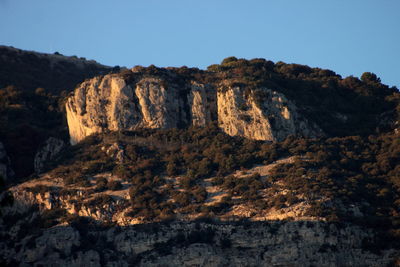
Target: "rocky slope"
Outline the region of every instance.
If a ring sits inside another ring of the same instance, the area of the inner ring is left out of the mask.
[[[43,174],[40,178],[22,183],[9,189],[18,205],[32,206],[37,205],[41,211],[56,209],[64,209],[68,214],[89,217],[97,221],[106,221],[122,226],[128,226],[148,222],[139,216],[127,216],[131,210],[129,203],[130,199],[129,188],[134,186],[131,182],[122,180],[117,176],[110,173],[97,173],[85,187],[75,184],[67,185],[62,179],[50,174]],[[299,194],[297,203],[284,208],[272,208],[259,211],[250,203],[240,197],[235,197],[235,205],[227,211],[216,214],[212,217],[224,221],[250,219],[254,221],[283,220],[324,221],[325,218],[306,214],[311,207],[309,203],[312,199]],[[202,183],[208,195],[204,201],[205,206],[211,207],[223,205],[223,201],[229,192],[220,185],[214,185],[213,178],[208,178]],[[289,164],[295,161],[296,157],[279,160],[271,164],[258,166],[245,171],[238,171],[232,174],[237,179],[251,179],[252,175],[259,174],[262,180],[266,180],[271,169],[280,164]],[[106,179],[107,182],[116,181],[120,182],[122,186],[116,190],[96,190],[96,182],[100,179]],[[173,211],[180,220],[191,220],[205,215],[194,210],[187,212],[183,212],[178,208]],[[167,184],[160,187],[172,186],[177,192],[183,190],[181,182],[185,177],[179,176],[165,177]],[[265,201],[287,194],[285,189],[278,190],[264,189],[262,194]],[[350,214],[362,216],[357,208],[353,208],[342,206],[343,210]],[[314,197],[320,203],[332,205],[332,200],[321,196]],[[160,191],[162,188],[154,188]]]
[[[257,140],[280,141],[291,135],[307,137],[315,137],[323,134],[321,129],[313,123],[309,122],[297,109],[296,105],[287,99],[284,94],[265,88],[256,88],[248,93],[245,89],[238,86],[221,86],[210,84],[202,84],[195,81],[189,81],[183,84],[169,83],[162,77],[157,76],[147,77],[136,75],[136,82],[128,82],[120,74],[109,74],[86,81],[77,87],[72,95],[67,99],[66,108],[71,143],[75,144],[89,135],[106,131],[134,130],[140,128],[166,128],[187,127],[192,125],[201,126],[216,120],[223,131],[232,136],[242,136]],[[256,100],[255,96],[256,91],[260,91],[264,94]]]
[[[384,247],[386,237],[372,228],[355,223],[341,222],[330,222],[327,218],[310,214],[313,202],[317,202],[327,209],[334,207],[342,214],[362,220],[366,218],[363,205],[343,203],[328,197],[318,191],[311,194],[298,193],[296,202],[277,207],[258,209],[240,195],[235,196],[233,206],[225,211],[210,215],[206,219],[194,208],[188,211],[174,210],[175,216],[157,223],[146,221],[137,216],[129,216],[131,196],[128,189],[134,185],[112,174],[97,172],[97,176],[90,178],[89,185],[67,184],[52,173],[45,174],[41,177],[10,188],[14,201],[12,205],[3,207],[0,222],[0,234],[3,240],[0,244],[0,255],[6,264],[33,264],[73,266],[225,266],[386,266],[398,263],[400,254],[397,249]],[[307,157],[288,157],[263,166],[259,165],[247,170],[237,171],[222,179],[227,181],[231,176],[236,180],[254,179],[254,174],[260,174],[262,181],[268,181],[274,169],[283,168],[299,161],[308,162]],[[208,195],[204,202],[205,206],[218,207],[224,200],[228,190],[212,182],[217,178],[209,178],[202,181]],[[283,179],[270,184],[259,192],[266,202],[295,192],[285,188]],[[112,145],[101,150],[119,162],[125,161],[127,156],[123,145]],[[122,186],[115,190],[99,190],[95,182],[100,179],[111,181],[120,180]],[[165,177],[167,184],[158,188],[169,187],[178,192],[183,190],[181,181],[183,177]]]
[[[230,221],[222,222],[216,218],[205,220],[189,220],[119,226],[105,224],[116,213],[114,204],[107,203],[102,206],[88,207],[84,204],[78,209],[73,205],[65,206],[71,213],[95,220],[80,219],[62,223],[51,227],[48,223],[62,202],[66,203],[74,197],[60,197],[47,193],[26,193],[26,191],[13,189],[15,199],[12,205],[1,207],[0,228],[0,262],[6,266],[24,265],[65,266],[392,266],[397,266],[400,255],[399,251],[394,249],[382,249],[377,242],[382,242],[376,232],[370,229],[347,223],[324,222],[319,220],[302,218],[275,220],[271,218],[263,222],[247,221]],[[82,190],[75,197],[85,195]],[[54,186],[56,181],[46,180]],[[39,209],[35,208],[35,204],[39,204]]]
[[[18,179],[9,179],[5,188],[0,182],[0,265],[11,266],[135,266],[394,266],[399,265],[400,204],[400,140],[398,130],[400,95],[397,89],[381,84],[376,75],[366,73],[361,80],[354,77],[343,78],[331,71],[294,64],[276,63],[262,59],[245,60],[231,57],[205,71],[187,67],[177,68],[136,67],[130,70],[112,69],[82,58],[34,53],[0,46],[0,176],[11,178],[14,170]],[[67,144],[68,137],[73,146]]]
[[[24,224],[20,222],[10,228],[10,233],[7,237],[9,245],[1,244],[1,255],[8,258],[8,263],[18,263],[22,265],[67,266],[333,266],[386,266],[395,262],[398,253],[393,250],[382,251],[378,256],[364,248],[363,244],[375,237],[371,234],[357,227],[346,225],[342,226],[328,223],[299,221],[301,222],[277,222],[240,224],[232,223],[206,223],[202,222],[154,224],[130,227],[91,228],[87,230],[82,227],[58,226],[44,230],[13,243]]]

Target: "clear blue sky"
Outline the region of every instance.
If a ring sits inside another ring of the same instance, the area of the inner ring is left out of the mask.
[[[220,61],[227,56],[233,56],[247,58],[262,57],[277,62],[298,63],[312,66],[332,69],[343,76],[353,75],[358,77],[365,71],[375,72],[387,85],[400,87],[400,0],[219,0],[103,0],[0,0],[0,44],[13,46],[18,48],[52,53],[56,51],[66,55],[74,55],[86,57],[107,65],[117,65],[130,67],[136,65],[179,66],[183,65],[202,68]]]

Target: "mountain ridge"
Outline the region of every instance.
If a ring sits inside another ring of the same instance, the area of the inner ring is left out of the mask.
[[[399,129],[400,95],[397,88],[385,86],[375,74],[367,72],[360,79],[353,77],[343,78],[332,71],[295,64],[276,63],[263,59],[246,60],[229,57],[205,70],[183,67],[179,68],[135,67],[130,69],[94,67],[83,71],[80,66],[66,64],[63,69],[53,68],[51,62],[22,52],[0,50],[0,94],[0,154],[0,170],[9,176],[5,182],[0,179],[0,264],[7,266],[23,265],[98,266],[154,266],[167,265],[240,266],[248,264],[256,266],[284,265],[327,266],[397,266],[400,261],[400,133]]]
[[[128,130],[142,127],[157,128],[186,127],[193,124],[217,121],[223,131],[231,135],[239,135],[258,140],[282,140],[291,135],[307,137],[314,137],[323,135],[338,136],[373,133],[376,128],[392,128],[397,115],[393,113],[396,103],[395,97],[397,89],[382,85],[374,73],[364,73],[361,81],[353,77],[342,78],[331,71],[294,64],[275,63],[262,59],[245,60],[231,57],[226,59],[219,65],[212,65],[205,71],[193,68],[157,68],[153,66],[146,68],[138,66],[121,72],[102,76],[86,81],[77,87],[67,101],[66,108],[71,137],[74,143],[93,133],[109,130]]]

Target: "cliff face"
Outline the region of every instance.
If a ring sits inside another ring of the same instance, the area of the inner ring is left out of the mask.
[[[0,240],[0,258],[7,259],[6,263],[18,262],[22,265],[36,265],[81,266],[386,266],[394,261],[399,253],[394,250],[384,250],[378,255],[363,248],[363,244],[374,237],[373,233],[360,227],[349,225],[343,226],[333,223],[302,221],[293,222],[285,221],[276,221],[243,224],[229,223],[180,222],[122,227],[98,227],[82,225],[72,226],[60,225],[45,229],[36,229],[35,233],[22,239],[18,236],[25,231],[24,227],[35,222],[39,215],[35,213],[23,212],[19,209],[13,213],[20,215],[15,224],[5,221],[1,233],[5,238]]]
[[[218,121],[220,126],[224,132],[232,136],[244,136],[251,139],[258,140],[280,141],[291,135],[295,135],[309,137],[314,137],[323,133],[317,126],[310,123],[297,112],[297,107],[281,93],[270,89],[260,89],[253,91],[253,94],[246,96],[245,91],[238,87],[231,87],[224,90],[219,90],[217,94],[218,102]]]
[[[226,133],[233,136],[237,135],[257,140],[281,141],[290,135],[313,137],[321,135],[322,131],[314,124],[309,122],[297,111],[297,107],[281,93],[267,88],[259,88],[255,90],[248,90],[244,88],[211,84],[203,84],[195,81],[191,81],[181,84],[168,82],[161,77],[141,77],[133,82],[128,82],[119,74],[111,74],[85,81],[77,87],[73,94],[68,99],[66,106],[68,124],[72,145],[91,134],[106,131],[133,130],[139,127],[150,128],[163,128],[186,127],[192,125],[203,126],[212,121],[217,121],[221,129]]]
[[[69,98],[66,104],[67,116],[68,125],[72,144],[76,143],[88,135],[107,129],[115,131],[133,125],[142,120],[141,114],[137,113],[137,104],[133,100],[133,89],[125,83],[123,79],[113,76],[107,76],[103,77],[97,77],[89,81],[85,81],[75,90],[74,95]]]
[[[51,194],[34,194],[21,191],[20,195],[14,193],[14,205],[1,208],[0,233],[3,238],[0,241],[0,258],[9,264],[17,262],[23,265],[53,265],[56,261],[59,266],[219,266],[364,266],[386,266],[394,262],[398,257],[398,251],[393,249],[381,250],[378,255],[369,250],[366,244],[376,239],[376,233],[369,229],[355,225],[308,220],[289,221],[285,220],[241,223],[237,222],[192,222],[188,221],[122,226],[101,226],[89,225],[84,222],[69,225],[61,224],[45,229],[38,228],[38,222],[42,221],[44,215],[31,208],[36,204],[43,209],[55,209],[57,205]],[[78,215],[91,217],[99,222],[108,221],[104,213],[84,208]],[[33,234],[26,235],[27,227]],[[112,208],[108,204],[107,209]]]

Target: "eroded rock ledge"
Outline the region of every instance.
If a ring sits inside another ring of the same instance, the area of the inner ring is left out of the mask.
[[[12,211],[20,216],[13,223],[0,217],[2,238],[0,242],[0,257],[6,265],[18,264],[22,266],[35,265],[49,266],[55,263],[59,266],[245,266],[386,266],[395,262],[398,257],[398,251],[391,249],[382,251],[378,254],[371,252],[365,244],[374,239],[376,235],[371,231],[349,224],[341,224],[313,221],[234,222],[227,223],[211,222],[183,222],[155,223],[124,227],[77,224],[73,226],[59,225],[46,229],[31,229],[33,234],[22,238],[20,234],[26,231],[25,227],[35,228],[39,214],[22,209]]]
[[[139,76],[134,81],[129,81],[119,74],[109,74],[88,80],[79,85],[68,99],[66,105],[68,125],[72,144],[77,143],[89,135],[106,131],[131,130],[139,128],[164,128],[187,127],[192,125],[201,126],[216,120],[221,129],[226,133],[233,136],[237,135],[257,140],[280,141],[291,135],[309,137],[314,137],[322,135],[322,130],[316,125],[308,120],[299,112],[295,104],[283,94],[272,89],[264,88],[251,89],[240,86],[221,84],[204,84],[193,80],[177,83],[166,81],[162,76]]]

